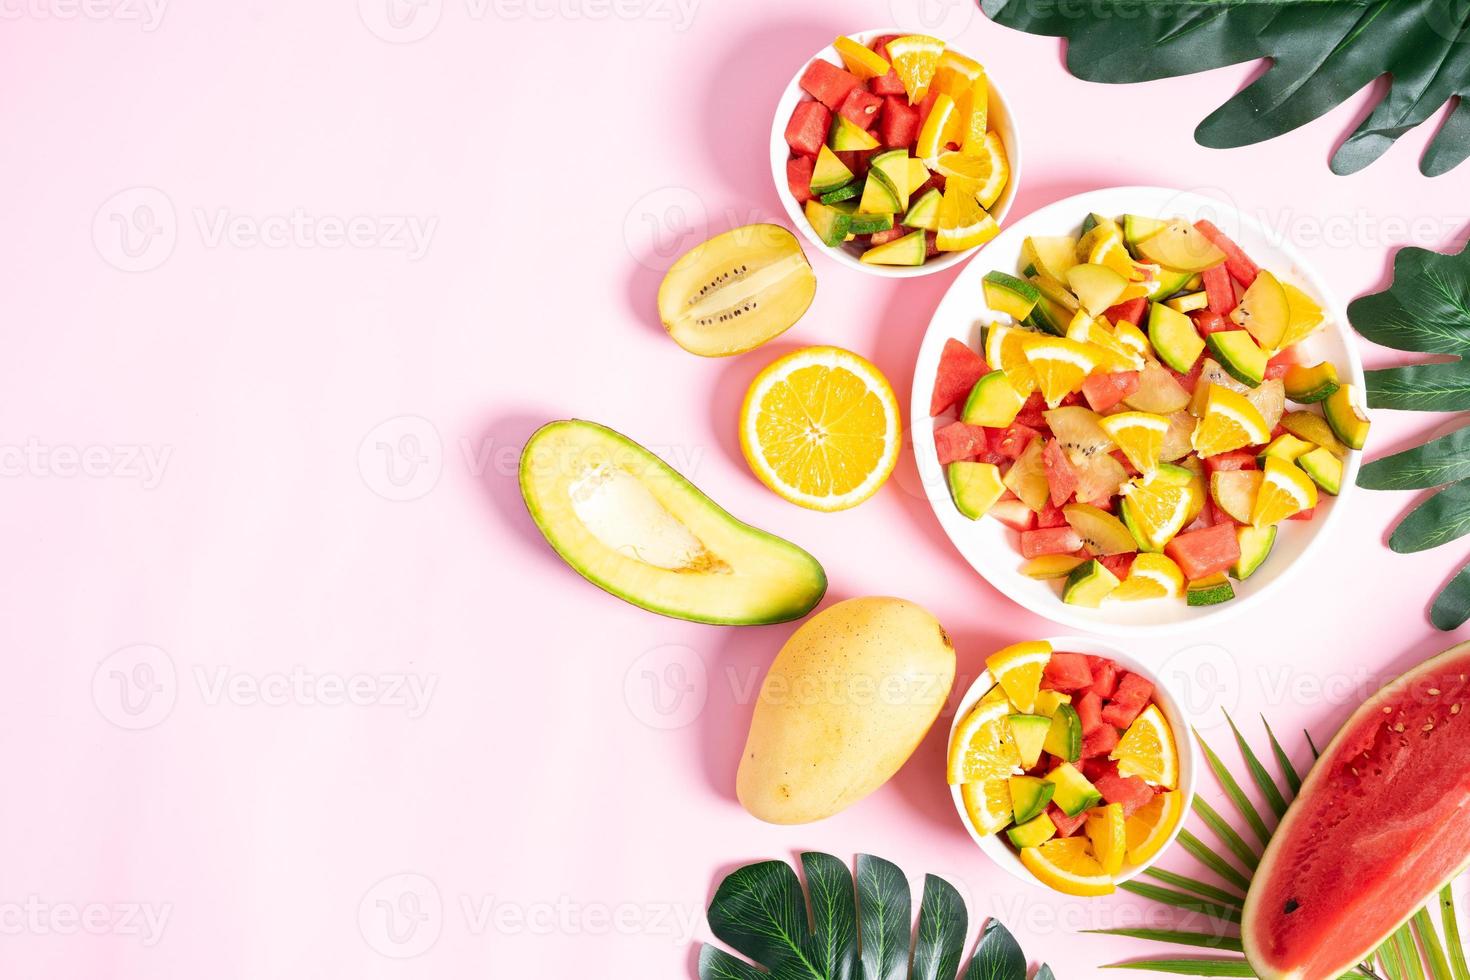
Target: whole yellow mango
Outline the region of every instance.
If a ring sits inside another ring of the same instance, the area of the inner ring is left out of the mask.
[[[737,798],[757,818],[776,824],[806,823],[831,816],[872,792],[892,777],[915,750],[939,714],[951,690],[956,664],[954,647],[938,620],[920,606],[895,597],[868,597],[847,600],[827,608],[800,626],[782,647],[763,682],[737,776]]]

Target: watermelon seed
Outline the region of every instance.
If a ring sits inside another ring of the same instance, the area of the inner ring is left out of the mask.
[[[1383,709],[1383,714],[1391,714],[1393,709],[1389,706],[1385,706]]]
[[[1461,705],[1457,703],[1451,707],[1450,713],[1452,716],[1458,714],[1461,708]]]
[[[1432,696],[1437,696],[1441,694],[1441,690],[1437,688],[1429,688],[1428,693]]]
[[[1430,731],[1434,728],[1433,722],[1429,722],[1423,726],[1422,731],[1426,733]]]
[[[1400,733],[1405,732],[1405,726],[1402,722],[1394,726],[1394,731]]]

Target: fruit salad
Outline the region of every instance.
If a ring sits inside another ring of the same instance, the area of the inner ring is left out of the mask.
[[[959,786],[968,820],[979,836],[1002,834],[1037,880],[1059,891],[1080,896],[1112,893],[1119,877],[1150,863],[1171,837],[1186,807],[1174,735],[1155,699],[1154,684],[1104,657],[1056,651],[1044,640],[1016,644],[991,655],[986,662],[994,684],[953,732],[949,749],[948,782]]]
[[[989,127],[987,78],[982,65],[927,35],[885,35],[866,45],[845,36],[833,42],[843,66],[819,58],[810,63],[799,81],[809,98],[797,103],[784,133],[791,152],[787,165],[787,184],[819,240],[829,247],[848,249],[871,265],[919,266],[940,253],[962,251],[982,244],[997,235],[1000,227],[987,211],[996,203],[1010,178],[1006,150],[998,133]]]
[[[987,307],[1011,318],[986,327],[980,352],[952,338],[943,349],[931,401],[937,451],[957,509],[970,520],[989,514],[1015,530],[1024,575],[1059,581],[1063,600],[1083,607],[1181,596],[1192,606],[1225,602],[1269,558],[1283,522],[1312,520],[1321,494],[1338,494],[1348,451],[1362,449],[1369,425],[1358,389],[1340,380],[1336,365],[1301,357],[1299,345],[1324,325],[1324,311],[1305,291],[1260,267],[1212,223],[1131,215],[1115,218],[1091,214],[1078,235],[1027,238],[1019,274],[991,271],[982,280]]]

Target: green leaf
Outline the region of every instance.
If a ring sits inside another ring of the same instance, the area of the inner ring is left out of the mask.
[[[1405,922],[1394,934],[1391,940],[1398,952],[1398,957],[1403,966],[1405,976],[1410,980],[1426,980],[1420,962],[1420,956],[1410,930],[1409,924]]]
[[[1455,361],[1442,363],[1419,364],[1375,370],[1365,372],[1367,402],[1369,407],[1406,410],[1448,412],[1470,409],[1470,362]]]
[[[1390,548],[1397,553],[1411,553],[1430,549],[1460,537],[1470,531],[1470,479],[1450,485],[1426,499],[1406,515],[1395,529],[1389,539]]]
[[[1381,156],[1399,136],[1430,118],[1455,96],[1470,94],[1470,45],[1458,43],[1468,15],[1451,0],[1262,0],[1252,3],[1222,3],[1217,0],[1172,0],[1168,3],[1140,3],[1135,0],[1091,0],[1087,3],[1038,3],[1033,0],[980,0],[983,11],[1000,24],[1035,34],[1067,37],[1066,66],[1077,78],[1123,84],[1177,76],[1269,58],[1268,70],[1209,115],[1194,132],[1199,143],[1212,147],[1236,147],[1274,138],[1320,117],[1383,76],[1390,78],[1385,96],[1334,154],[1331,166],[1336,173],[1354,172]],[[1470,156],[1470,126],[1457,111],[1434,138],[1419,167],[1426,174],[1443,173]]]
[[[964,980],[1025,980],[1027,969],[1025,956],[1015,938],[1003,924],[992,917],[984,926],[974,955],[964,975]]]
[[[916,944],[911,972],[912,980],[953,980],[959,965],[968,926],[968,917],[964,902],[951,884],[933,875],[927,875],[920,910]]]
[[[837,980],[849,980],[857,975],[857,931],[853,879],[845,863],[831,855],[817,852],[808,852],[801,855],[812,906],[814,955],[822,975]]]
[[[1439,894],[1439,901],[1443,931],[1452,969],[1454,980],[1470,980],[1470,970],[1467,966],[1464,948],[1461,942],[1453,895],[1452,886],[1446,884]]]
[[[699,980],[955,980],[962,958],[969,914],[961,897],[950,883],[934,875],[926,876],[916,931],[912,925],[910,892],[906,875],[890,862],[868,855],[858,855],[856,876],[834,855],[808,851],[800,856],[810,900],[812,926],[808,926],[807,900],[796,874],[786,862],[767,861],[741,867],[724,878],[711,902],[706,918],[715,936],[759,965],[763,970],[711,945],[701,947],[698,964]],[[962,980],[1026,980],[1026,959],[1013,935],[994,918],[987,923]]]
[[[1039,968],[1033,980],[1055,980],[1055,976],[1051,968],[1047,964],[1043,963]]]
[[[1205,932],[1196,932],[1173,930],[1138,928],[1115,928],[1111,929],[1083,930],[1093,933],[1122,936],[1172,944],[1191,946],[1204,949],[1217,949],[1238,952],[1243,950],[1242,941],[1236,937]]]
[[[1401,351],[1462,355],[1470,352],[1470,279],[1466,275],[1469,258],[1464,252],[1449,255],[1407,246],[1398,252],[1394,260],[1392,286],[1385,291],[1361,297],[1348,304],[1349,319],[1358,332],[1374,343]]]
[[[1428,489],[1470,477],[1470,425],[1418,446],[1365,464],[1360,470],[1357,483],[1366,489],[1388,490]]]
[[[1312,738],[1310,732],[1304,729],[1303,733],[1306,738],[1314,757],[1314,761],[1320,757],[1321,753]]]
[[[1263,820],[1231,774],[1218,757],[1196,730],[1195,736],[1204,750],[1209,765],[1217,780],[1235,807],[1246,820],[1263,846],[1269,841],[1270,835]]]
[[[1241,910],[1205,901],[1185,893],[1159,887],[1135,880],[1120,883],[1117,887],[1149,899],[1190,911],[1198,912],[1221,920],[1239,923]]]
[[[1244,959],[1228,958],[1209,958],[1187,959],[1159,959],[1143,960],[1107,965],[1105,969],[1123,969],[1192,976],[1219,977],[1256,977],[1255,973]]]
[[[1243,898],[1224,890],[1177,873],[1158,868],[1148,868],[1144,874],[1184,890],[1191,891],[1202,897],[1216,901],[1223,905],[1239,908],[1243,906]]]
[[[1449,631],[1455,629],[1470,619],[1470,564],[1467,564],[1445,585],[1431,606],[1430,617],[1432,625],[1443,631]]]
[[[1424,951],[1424,956],[1429,968],[1429,975],[1436,980],[1450,980],[1451,972],[1441,940],[1433,924],[1427,906],[1418,911],[1412,919],[1415,932]]]
[[[868,855],[859,855],[857,859],[857,885],[860,914],[860,934],[862,938],[862,974],[865,980],[905,980],[909,959],[909,949],[912,930],[911,898],[907,879],[899,868],[889,861]]]
[[[1294,798],[1301,788],[1301,778],[1265,718],[1261,716],[1263,724],[1268,735],[1274,756],[1290,789],[1291,794]]]
[[[1181,830],[1177,839],[1181,845],[1187,851],[1228,882],[1243,890],[1247,890],[1249,886],[1249,879],[1234,867],[1222,856],[1210,848],[1187,830]]]
[[[1273,780],[1240,732],[1228,712],[1223,712],[1233,733],[1240,751],[1254,782],[1279,820],[1286,812],[1286,803]]]
[[[1253,870],[1259,865],[1259,856],[1254,851],[1211,805],[1200,796],[1196,795],[1192,804],[1194,809],[1206,823],[1248,869]]]

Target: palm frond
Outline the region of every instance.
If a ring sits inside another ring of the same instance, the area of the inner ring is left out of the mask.
[[[1225,716],[1252,779],[1275,814],[1278,820],[1285,814],[1287,805],[1275,783],[1240,732],[1229,712],[1225,712]]]
[[[1214,751],[1196,730],[1195,735],[1205,753],[1209,766],[1225,793],[1237,810],[1250,826],[1263,847],[1269,842],[1270,834],[1265,823],[1238,783]]]
[[[1086,932],[1150,940],[1158,942],[1189,946],[1205,949],[1213,949],[1242,952],[1242,941],[1237,937],[1206,932],[1139,928],[1113,928],[1109,929],[1083,930]]]
[[[1470,980],[1470,968],[1467,968],[1465,952],[1461,941],[1451,885],[1446,884],[1439,894],[1439,901],[1441,916],[1441,922],[1450,963],[1453,980]]]
[[[1222,856],[1206,845],[1188,830],[1180,830],[1177,840],[1184,849],[1212,870],[1223,879],[1241,890],[1247,890],[1249,886],[1249,878],[1234,867]]]
[[[1261,716],[1262,723],[1265,729],[1275,758],[1287,783],[1289,791],[1289,796],[1294,797],[1300,791],[1301,783],[1301,778],[1265,718]]]

